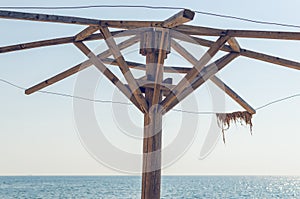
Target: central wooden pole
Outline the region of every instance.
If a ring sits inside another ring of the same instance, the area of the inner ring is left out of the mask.
[[[162,94],[160,90],[160,85],[163,81],[163,66],[164,60],[166,57],[167,50],[164,50],[168,35],[167,33],[160,31],[153,30],[145,33],[142,37],[141,44],[141,54],[146,56],[146,76],[147,80],[155,83],[157,85],[153,88],[145,88],[145,97],[148,104],[149,110],[144,116],[144,128],[143,151],[143,162],[142,185],[142,192],[141,199],[160,199],[161,175],[161,154],[162,132],[162,114],[158,110],[157,104],[161,103],[162,98]]]

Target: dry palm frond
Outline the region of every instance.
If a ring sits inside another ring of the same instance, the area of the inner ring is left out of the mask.
[[[242,112],[238,111],[240,112],[226,113],[218,113],[216,114],[219,127],[222,129],[223,141],[225,144],[225,130],[227,130],[230,128],[230,124],[233,122],[237,123],[238,122],[243,125],[243,123],[250,126],[250,131],[252,135],[252,114],[246,111]]]

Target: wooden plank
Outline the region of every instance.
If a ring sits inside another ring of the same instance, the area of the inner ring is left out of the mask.
[[[256,112],[254,108],[253,108],[244,100],[228,86],[220,79],[218,77],[214,76],[213,75],[210,79],[210,80],[227,94],[240,105],[247,111],[252,114],[255,114]]]
[[[125,78],[134,96],[140,105],[143,110],[144,108],[144,112],[148,112],[148,105],[135,79],[130,70],[115,41],[107,27],[100,27],[100,30],[103,36],[108,47],[119,66],[119,67]]]
[[[1,47],[0,48],[0,53],[4,53],[16,51],[29,49],[33,48],[50,46],[64,44],[72,43],[75,41],[74,36],[70,36],[72,37],[66,37],[58,38],[54,39],[44,40],[33,42],[19,44]],[[94,34],[84,39],[84,41],[88,41],[97,40],[103,39],[103,38],[102,34]],[[120,33],[124,33],[124,31],[114,31],[116,32],[112,32],[112,35],[116,37],[116,36],[123,35]]]
[[[60,23],[71,24],[83,25],[98,26],[107,26],[115,28],[131,29],[135,28],[146,27],[162,27],[162,22],[160,21],[133,21],[111,20],[101,20],[85,18],[67,16],[53,15],[34,13],[18,12],[12,11],[8,11],[0,10],[0,18],[6,19],[27,20],[31,21],[48,22]]]
[[[167,19],[163,22],[162,26],[166,28],[171,28],[180,25],[189,21],[193,20],[195,13],[192,11],[188,9],[185,9]]]
[[[212,36],[221,36],[225,34],[226,34],[231,37],[253,38],[264,39],[269,39],[290,40],[300,40],[300,32],[275,31],[266,31],[246,30],[232,30],[218,29],[206,27],[197,26],[185,25],[181,25],[173,28],[171,29],[187,34],[191,35]]]
[[[34,21],[47,22],[64,23],[69,24],[88,25],[96,25],[98,26],[100,22],[99,20],[84,18],[76,17],[72,17],[56,15],[41,14],[35,13],[28,13],[22,12],[8,11],[0,10],[0,18],[8,19],[27,20]]]
[[[53,84],[76,73],[94,64],[89,60],[86,61],[81,63],[73,67],[46,80],[36,85],[31,87],[28,89],[26,89],[25,94],[29,95],[35,92]],[[118,46],[120,49],[124,49],[138,42],[140,37],[136,36],[134,37],[133,37],[120,43]],[[105,59],[107,57],[111,56],[111,52],[108,50],[106,50],[98,55],[97,57],[101,59]]]
[[[127,98],[135,104],[137,108],[141,110],[144,113],[148,112],[144,110],[144,108],[136,99],[132,94],[131,90],[122,83],[117,76],[108,69],[100,60],[86,45],[81,42],[74,42],[74,45],[84,53],[89,59],[103,74],[105,76],[124,94]]]
[[[258,52],[253,51],[246,49],[242,49],[241,47],[240,51],[240,55],[246,57],[274,64],[279,65],[298,70],[300,70],[300,63],[295,61],[289,60],[274,56]],[[172,32],[171,31],[171,36],[177,39],[179,39],[188,42],[193,43],[197,42],[198,44],[203,46],[210,47],[215,42],[208,40],[191,36],[190,39],[186,37],[182,36],[178,34],[172,34]],[[219,49],[222,51],[229,52],[233,51],[229,45],[225,45],[221,48]]]
[[[177,95],[181,95],[182,92],[186,89],[191,86],[191,84],[199,74],[200,72],[203,68],[219,50],[227,41],[229,37],[227,36],[221,36],[207,51],[200,59],[197,63],[185,76],[172,91],[172,93],[163,100],[162,104],[164,109],[168,109],[168,106],[174,102],[172,101],[176,101]]]
[[[91,35],[98,30],[99,30],[99,27],[97,26],[90,26],[86,28],[82,31],[76,35],[74,40],[77,41],[83,41],[83,40]]]
[[[230,37],[232,38],[228,39],[228,41],[227,41],[230,46],[234,52],[240,52],[241,50],[240,46],[236,39],[234,37]]]
[[[300,70],[300,63],[298,62],[293,61],[281,58],[278,57],[265,54],[256,52],[254,51],[243,49],[241,49],[241,56],[243,56],[254,59],[262,61],[279,65],[287,67],[293,69]]]
[[[199,26],[185,25],[180,25],[171,29],[173,30],[184,33],[184,34],[193,35],[210,36],[217,36],[224,35],[226,32],[226,30],[213,28],[203,27]]]
[[[176,95],[176,99],[171,102],[164,110],[163,108],[163,114],[167,113],[170,110],[180,102],[186,97],[193,92],[198,88],[210,78],[223,68],[239,55],[239,53],[232,52],[222,57],[213,63],[210,64],[201,70],[200,74],[197,77],[194,82],[192,82],[191,86],[185,89],[180,95]],[[164,108],[166,102],[162,101],[162,105]],[[174,96],[174,93],[169,94]]]
[[[255,110],[247,103],[236,93],[220,79],[213,75],[210,79],[211,79],[213,83],[214,83],[226,93],[234,100],[244,108],[250,113],[254,114],[255,112]],[[194,65],[197,63],[197,59],[187,51],[179,44],[174,40],[171,41],[172,48],[173,48],[182,56],[186,59],[192,64]]]
[[[234,37],[250,38],[269,39],[290,40],[300,40],[300,32],[291,32],[273,31],[263,31],[245,30],[228,30],[227,33],[229,36]]]

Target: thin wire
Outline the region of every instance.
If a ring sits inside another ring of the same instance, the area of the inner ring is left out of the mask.
[[[157,6],[141,5],[84,5],[82,6],[47,6],[43,7],[31,6],[16,6],[18,7],[8,6],[0,7],[0,9],[13,9],[18,10],[25,9],[29,10],[29,9],[50,10],[62,10],[81,9],[102,8],[136,8],[155,9],[176,10],[186,9],[182,7]],[[219,14],[210,12],[207,12],[195,10],[194,12],[198,14],[206,15],[216,17],[224,18],[242,21],[259,24],[270,25],[295,28],[300,28],[300,26],[298,25],[281,23],[264,21],[250,19],[248,18],[238,17],[230,15]]]
[[[36,91],[43,94],[47,94],[60,96],[65,97],[78,99],[92,102],[101,103],[109,103],[125,105],[132,105],[131,103],[108,100],[105,100],[93,99],[67,94],[55,92],[45,91]],[[291,98],[300,97],[300,93],[298,94],[296,94],[282,98],[269,102],[255,109],[257,111],[265,108],[277,103],[291,99]],[[202,112],[190,111],[178,109],[172,109],[172,111],[185,113],[203,115],[207,115],[216,114],[220,112]],[[27,90],[25,88],[6,80],[2,79],[0,79],[0,82],[2,82],[9,85],[24,91],[25,90]]]

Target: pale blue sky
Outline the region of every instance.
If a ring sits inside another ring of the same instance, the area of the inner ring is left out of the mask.
[[[38,93],[28,96],[21,91],[0,82],[1,97],[0,102],[0,175],[47,174],[121,174],[102,165],[91,157],[81,144],[74,121],[72,99]],[[253,136],[251,136],[247,128],[233,125],[227,133],[227,142],[225,146],[220,138],[214,151],[204,160],[198,159],[202,143],[211,121],[211,115],[200,115],[198,121],[198,133],[195,141],[188,152],[176,163],[162,172],[166,174],[219,174],[300,175],[300,122],[300,98],[295,98],[274,105],[257,112],[253,119]],[[279,1],[236,1],[232,0],[224,1],[142,1],[75,1],[42,1],[37,2],[32,0],[22,1],[11,0],[6,2],[1,2],[0,6],[61,6],[99,4],[119,4],[185,7],[190,9],[242,17],[259,20],[300,25],[299,2],[295,0]],[[220,72],[220,77],[255,108],[276,99],[299,93],[300,89],[299,83],[300,75],[299,71],[240,57]],[[29,87],[70,67],[87,59],[73,45],[63,45],[2,54],[0,54],[1,79],[5,79],[24,87]],[[17,43],[64,36],[72,36],[84,28],[82,26],[6,20],[0,19],[1,34],[0,47]],[[103,9],[63,10],[41,10],[27,11],[65,15],[70,15],[102,19],[163,20],[167,18],[177,11],[171,10],[124,9]],[[244,48],[249,49],[299,61],[300,42],[250,39],[239,39],[240,45]],[[286,28],[275,26],[267,26],[227,19],[206,16],[198,14],[190,24],[195,25],[221,28],[296,31],[300,30],[293,28]],[[111,131],[107,135],[111,141],[127,150],[139,150],[141,145],[140,141],[133,142],[133,146],[122,145],[126,138],[115,124],[110,104],[96,104],[96,110],[97,116],[104,130]],[[170,112],[164,119],[164,141],[166,145],[171,142],[176,134],[178,126],[173,124],[182,114],[175,112]],[[45,89],[49,91],[73,94],[76,75]],[[197,91],[196,95],[200,100],[199,111],[211,111],[211,106],[208,86],[204,86]],[[104,89],[99,86],[99,92],[96,97],[102,99],[110,99],[114,88],[106,80],[102,80]],[[142,115],[137,113],[134,108],[129,108],[133,118],[138,126],[142,126]],[[243,110],[228,98],[226,105],[226,111]]]

